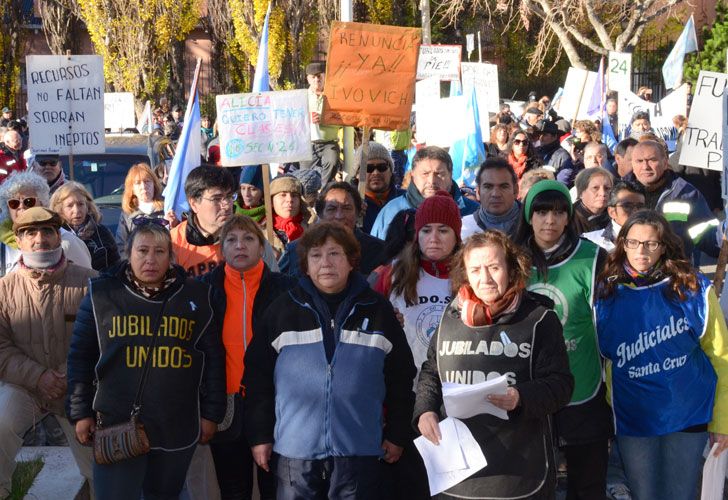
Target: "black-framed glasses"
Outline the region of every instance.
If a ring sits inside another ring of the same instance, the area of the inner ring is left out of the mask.
[[[135,217],[131,220],[135,226],[141,226],[149,224],[153,224],[158,225],[163,227],[167,227],[169,225],[169,221],[165,219],[156,217],[140,216]]]
[[[645,247],[649,253],[655,252],[662,244],[661,242],[653,240],[641,241],[634,239],[626,238],[624,241],[624,245],[627,249],[631,249],[633,250],[639,248],[640,244]]]
[[[616,207],[622,208],[625,212],[630,214],[635,211],[643,209],[646,205],[643,203],[621,202],[619,202],[614,205]]]
[[[371,173],[375,170],[379,172],[386,172],[389,168],[389,164],[385,162],[382,162],[378,163],[367,163],[367,173]]]
[[[529,142],[529,140],[527,139],[514,139],[513,142],[514,145],[519,145],[528,146]]]
[[[13,210],[17,210],[22,204],[25,209],[29,209],[37,205],[37,198],[33,197],[28,197],[21,199],[11,199],[7,201],[8,207]]]

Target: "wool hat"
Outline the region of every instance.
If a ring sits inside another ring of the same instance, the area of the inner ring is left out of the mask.
[[[459,242],[462,224],[460,212],[458,206],[451,195],[445,191],[437,191],[433,196],[426,198],[418,208],[415,215],[415,229],[416,235],[425,224],[435,223],[444,224],[452,228]]]
[[[306,67],[306,75],[314,75],[322,73],[325,73],[326,69],[326,63],[322,61],[315,61],[310,63]]]
[[[302,194],[305,198],[311,195],[317,195],[322,186],[322,181],[320,173],[313,169],[301,169],[289,173],[297,179],[298,179],[302,186]]]
[[[263,191],[262,169],[260,165],[254,165],[250,166],[243,166],[240,173],[239,184],[247,184],[252,185],[257,188]]]
[[[291,175],[278,176],[270,182],[270,195],[272,197],[281,192],[289,192],[298,194],[300,197],[302,194],[302,186],[300,181]]]
[[[369,149],[367,161],[378,160],[384,160],[389,164],[390,170],[393,170],[394,165],[390,154],[386,147],[377,142],[369,141]],[[360,145],[355,152],[355,164],[357,167],[361,164],[362,148]]]
[[[573,208],[571,200],[571,196],[567,187],[562,183],[554,180],[550,180],[540,180],[529,189],[524,202],[524,210],[523,212],[525,221],[530,224],[532,215],[531,210],[532,203],[536,196],[547,191],[553,191],[563,194],[568,203],[570,217],[573,215]]]
[[[32,208],[25,210],[21,213],[13,224],[13,231],[17,234],[19,230],[30,227],[39,226],[51,226],[58,230],[62,224],[62,218],[56,213],[45,207],[32,207]]]

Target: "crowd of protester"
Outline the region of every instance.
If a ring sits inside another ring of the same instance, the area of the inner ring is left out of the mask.
[[[504,105],[496,116],[473,186],[459,186],[447,149],[418,143],[415,129],[373,135],[365,162],[366,180],[341,165],[338,129],[319,123],[325,65],[318,62],[307,67],[312,126],[312,162],[282,166],[267,188],[260,165],[229,169],[215,165],[220,146],[213,120],[204,116],[201,132],[204,161],[184,179],[188,213],[165,212],[162,193],[181,128],[183,109],[164,100],[154,114],[158,129],[152,135],[160,166],[137,163],[126,174],[116,235],[102,224],[100,212],[86,187],[65,177],[58,155],[29,155],[23,130],[6,128],[0,157],[0,349],[0,499],[8,495],[16,455],[28,433],[48,414],[54,416],[95,499],[141,498],[250,499],[255,485],[262,499],[429,499],[427,469],[412,441],[420,435],[436,444],[440,442],[444,383],[476,384],[505,374],[509,388],[488,401],[508,414],[507,420],[485,413],[462,420],[485,454],[488,465],[442,494],[443,498],[554,498],[560,486],[568,499],[693,499],[706,443],[717,443],[717,454],[728,448],[728,329],[713,286],[696,268],[702,254],[717,257],[722,236],[712,182],[690,183],[701,174],[674,166],[665,142],[651,132],[648,113],[636,112],[621,141],[608,144],[598,122],[562,120],[548,98],[532,93],[520,118]],[[130,420],[144,424],[151,451],[110,464],[93,461],[94,434]],[[607,100],[609,120],[616,120],[616,98]]]

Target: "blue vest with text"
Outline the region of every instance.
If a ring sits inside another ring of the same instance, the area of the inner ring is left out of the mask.
[[[645,437],[666,435],[694,426],[708,423],[711,419],[717,379],[714,369],[700,345],[700,340],[705,331],[708,314],[708,292],[711,285],[704,276],[699,275],[697,292],[687,292],[687,300],[682,301],[665,296],[670,279],[645,287],[618,286],[611,297],[596,301],[595,312],[599,344],[602,355],[612,361],[612,403],[618,435]]]

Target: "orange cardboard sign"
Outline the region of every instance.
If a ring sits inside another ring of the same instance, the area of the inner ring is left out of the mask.
[[[421,39],[421,29],[335,21],[331,29],[324,92],[323,123],[329,125],[339,125],[376,128],[386,130],[408,129],[414,96],[417,61]]]

